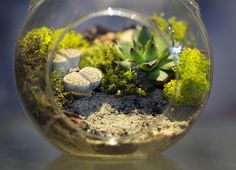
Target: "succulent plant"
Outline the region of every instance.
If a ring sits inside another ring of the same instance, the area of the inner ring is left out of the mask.
[[[176,65],[176,56],[170,52],[174,49],[171,50],[171,36],[167,30],[164,38],[168,38],[167,43],[162,42],[159,38],[154,38],[150,31],[145,27],[141,27],[143,28],[138,28],[132,42],[117,42],[122,56],[123,61],[115,62],[124,68],[129,70],[136,69],[140,70],[143,72],[147,73],[148,80],[152,81],[160,85],[162,85],[169,80],[170,76],[173,75],[173,69]]]

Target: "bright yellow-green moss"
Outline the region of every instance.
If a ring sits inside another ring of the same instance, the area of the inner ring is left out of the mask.
[[[34,58],[38,58],[47,57],[47,55],[60,37],[61,37],[65,29],[55,29],[57,30],[46,28],[48,27],[40,27],[42,28],[37,28],[32,30],[26,34],[24,38],[20,41],[20,45],[29,58],[31,57]],[[86,47],[90,44],[84,39],[83,39],[82,35],[73,31],[71,31],[66,34],[65,35],[62,40],[59,44],[58,49],[65,48],[81,48]]]
[[[203,53],[202,53],[197,49],[193,49],[187,48],[181,53],[179,57],[180,61],[178,68],[179,73],[180,71],[181,78],[186,79],[184,78],[191,77],[198,75],[202,75],[206,77],[207,75],[206,76],[209,67],[209,63],[206,59]]]
[[[53,33],[53,31],[45,27],[41,27],[43,28],[35,29],[34,29],[26,34],[24,38],[20,41],[20,46],[22,50],[21,52],[23,56],[23,57],[35,59],[33,58],[44,58],[46,53],[48,53],[49,47],[51,46],[51,42]]]
[[[34,86],[39,86],[43,88],[45,87],[45,67],[49,53],[57,42],[61,37],[65,30],[64,28],[55,30],[44,27],[40,27],[42,28],[37,28],[30,31],[24,36],[20,42],[19,47],[20,62],[17,62],[17,71],[22,70],[21,75],[25,79],[30,82],[27,85],[31,83],[31,86],[36,85]],[[51,84],[53,89],[55,93],[55,98],[59,107],[61,107],[67,102],[67,98],[70,97],[65,91],[63,86],[61,73],[57,69],[57,71],[51,73]],[[63,48],[78,48],[80,49],[88,46],[90,44],[84,39],[83,39],[82,35],[73,31],[69,31],[71,32],[66,33],[60,42],[56,50]],[[19,68],[24,66],[24,69]],[[46,89],[41,89],[44,90]]]
[[[173,38],[178,41],[184,41],[188,30],[188,26],[187,22],[181,21],[176,21],[176,17],[173,17],[168,20],[168,21],[171,25],[174,32],[173,34]]]
[[[82,68],[88,66],[97,67],[101,67],[101,65],[108,67],[111,67],[113,62],[114,61],[118,60],[120,57],[120,56],[119,52],[115,46],[111,44],[112,45],[101,45],[93,46],[84,50],[83,49],[82,57],[80,63],[80,67]],[[105,68],[100,68],[103,69]]]
[[[62,40],[59,44],[59,49],[68,48],[85,48],[89,46],[89,43],[84,39],[83,39],[82,35],[74,31],[70,31],[69,33],[65,34]],[[62,34],[64,31],[64,29],[59,29],[54,32],[53,37],[54,40],[58,40],[58,39]]]
[[[205,57],[199,50],[195,49],[190,49],[188,48],[183,51],[179,56],[180,62],[176,69],[178,74],[180,75],[180,79],[178,80],[173,80],[168,83],[164,85],[164,91],[163,89],[164,94],[169,101],[173,104],[179,106],[192,106],[192,107],[199,104],[203,101],[210,89],[210,84],[208,78],[208,73],[209,63],[206,59]]]
[[[161,14],[159,15],[161,16],[155,15],[150,18],[155,22],[158,27],[158,29],[159,27],[162,32],[168,25],[168,21],[167,23],[166,19],[164,19],[164,14],[163,13]]]
[[[151,18],[161,31],[164,31],[168,26],[169,24],[172,27],[173,31],[173,36],[174,40],[184,42],[186,41],[186,37],[188,30],[188,23],[183,21],[176,21],[176,17],[172,17],[168,19],[165,19],[164,16],[163,12],[160,16],[156,15],[152,16]]]

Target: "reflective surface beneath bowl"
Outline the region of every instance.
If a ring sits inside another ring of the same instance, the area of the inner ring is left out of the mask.
[[[176,145],[167,151],[160,155],[154,154],[150,158],[122,159],[108,158],[104,159],[100,158],[93,158],[73,157],[68,155],[64,155],[47,143],[34,129],[27,119],[18,119],[16,122],[6,122],[0,125],[0,132],[1,136],[0,143],[0,164],[2,170],[32,170],[59,170],[63,169],[78,170],[101,170],[111,169],[116,170],[120,169],[125,170],[141,170],[145,169],[152,170],[157,170],[161,169],[168,170],[199,170],[221,170],[223,169],[232,170],[236,169],[236,147],[235,149],[236,137],[235,135],[236,127],[235,123],[222,123],[205,125],[201,125],[201,121],[195,126],[187,136]]]

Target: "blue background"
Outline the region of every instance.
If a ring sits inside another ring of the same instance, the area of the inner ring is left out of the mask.
[[[236,2],[233,0],[228,0],[224,1],[220,0],[199,0],[200,4],[203,20],[209,33],[213,48],[215,65],[213,87],[211,95],[207,106],[201,119],[201,123],[218,123],[224,119],[231,121],[235,120],[236,96],[235,86],[236,87],[235,73],[236,53],[235,41],[236,27],[235,10]],[[0,122],[18,118],[24,116],[15,87],[13,65],[14,55],[17,36],[25,17],[28,9],[28,0],[1,0],[0,3],[0,74]]]
[[[235,149],[236,137],[235,133],[236,129],[235,121],[236,117],[236,48],[236,9],[236,0],[199,0],[203,19],[209,34],[212,44],[214,56],[214,78],[212,92],[204,112],[190,133],[173,148],[166,152],[167,156],[172,159],[185,169],[205,169],[209,170],[236,169],[236,147]],[[40,169],[58,158],[60,154],[55,149],[45,142],[43,138],[37,133],[26,116],[20,103],[15,86],[13,64],[16,41],[18,33],[26,15],[28,8],[28,0],[0,0],[0,165],[1,169]]]

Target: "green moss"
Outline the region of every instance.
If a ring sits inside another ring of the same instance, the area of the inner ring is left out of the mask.
[[[115,46],[111,44],[112,45],[101,45],[93,46],[84,50],[83,49],[82,57],[80,63],[80,68],[86,67],[87,66],[96,67],[100,69],[103,69],[102,66],[110,67],[112,65],[113,61],[120,58],[120,56],[119,52]]]
[[[178,41],[185,41],[186,36],[188,29],[188,23],[183,21],[176,21],[176,17],[173,17],[168,20],[168,21],[171,25],[174,33],[173,34],[173,38]]]
[[[25,36],[20,42],[21,53],[22,57],[32,59],[32,60],[41,58],[45,58],[45,53],[46,55],[49,51],[49,47],[51,46],[51,42],[53,33],[53,31],[45,27],[41,27],[43,28],[35,29],[34,29],[26,34]]]
[[[104,72],[104,74],[101,85],[101,90],[108,94],[114,94],[118,96],[121,96],[131,94],[137,94],[141,96],[145,96],[146,94],[145,90],[144,90],[138,85],[140,84],[137,78],[137,74],[136,71],[129,71],[125,70],[118,66],[117,66],[113,68],[107,68]]]
[[[154,22],[162,32],[168,25],[168,23],[166,19],[164,19],[164,13],[159,14],[161,15],[153,15],[151,18],[153,22],[154,20]]]
[[[72,31],[68,32],[70,33],[65,34],[61,42],[59,43],[58,48],[58,49],[69,48],[81,48],[79,49],[87,48],[89,45],[89,43],[84,39],[82,35],[72,30]],[[53,38],[51,39],[53,39],[52,44],[54,44],[61,36],[65,30],[66,29],[57,29],[59,30],[55,30],[53,34]]]
[[[59,38],[61,37],[65,30],[64,28],[60,29],[50,29],[46,27],[40,27],[42,28],[37,28],[32,30],[26,34],[24,38],[20,41],[20,48],[24,50],[23,52],[33,59],[34,58],[41,58],[48,54]],[[89,43],[84,39],[83,38],[81,34],[75,32],[75,31],[71,31],[67,33],[66,33],[59,44],[58,49],[58,50],[62,48],[81,48],[88,47]]]
[[[59,107],[62,108],[64,104],[65,97],[64,95],[65,91],[63,83],[63,79],[62,79],[64,72],[64,70],[59,69],[54,71],[50,74],[50,76],[51,86],[54,92],[55,98],[56,101]]]
[[[99,88],[102,91],[108,94],[114,94],[118,96],[126,95],[127,94],[131,94],[146,95],[145,91],[139,87],[139,83],[137,79],[137,73],[134,71],[128,71],[122,68],[115,63],[115,61],[117,61],[121,60],[121,55],[117,48],[113,45],[112,44],[110,45],[104,45],[94,46],[85,50],[84,49],[80,63],[80,67],[82,68],[88,66],[96,67],[97,68],[101,70],[103,74],[103,77],[102,82]]]
[[[187,48],[181,53],[179,57],[180,61],[178,68],[179,71],[182,79],[183,78],[192,77],[196,75],[204,75],[206,78],[207,74],[206,76],[209,67],[209,63],[206,59],[203,53],[202,53],[197,49],[193,49]]]
[[[208,78],[208,73],[209,63],[205,58],[205,57],[199,50],[195,49],[190,49],[188,48],[183,51],[179,56],[180,62],[176,69],[178,74],[179,74],[180,78],[179,80],[173,80],[168,83],[164,85],[164,91],[163,89],[164,94],[168,100],[172,102],[174,105],[181,106],[183,105],[188,106],[192,106],[192,107],[199,104],[203,101],[210,89],[210,84],[207,78]]]
[[[163,12],[160,16],[156,15],[155,15],[151,17],[152,21],[156,24],[161,31],[163,31],[170,25],[172,27],[173,31],[173,39],[177,41],[186,42],[186,36],[188,32],[188,23],[183,21],[178,21],[177,22],[176,17],[172,17],[168,19],[166,19],[165,20],[164,15]]]
[[[45,68],[40,68],[45,66],[48,55],[52,48],[60,37],[61,37],[63,32],[64,32],[64,29],[59,29],[55,30],[44,27],[43,27],[41,28],[34,29],[27,33],[20,41],[19,48],[19,52],[23,61],[28,65],[35,69],[31,70],[32,74],[34,71],[39,73],[36,74],[44,74]],[[83,39],[82,35],[73,31],[70,31],[64,36],[57,49],[58,50],[62,48],[81,48],[79,49],[89,46],[88,42],[84,39]],[[39,68],[39,70],[36,69]]]
[[[19,49],[19,53],[20,57],[18,57],[16,63],[17,77],[20,83],[21,88],[23,88],[26,94],[34,94],[30,87],[37,86],[42,93],[46,90],[45,73],[45,69],[49,52],[53,49],[52,48],[60,37],[61,37],[65,30],[64,28],[60,29],[51,29],[44,27],[40,27],[42,28],[37,28],[30,31],[20,40]],[[60,79],[61,72],[58,70],[50,74],[51,79],[51,83],[54,91],[55,98],[59,107],[60,107],[68,101],[66,101],[70,96],[70,94],[65,92],[64,89],[61,77]],[[89,44],[83,37],[82,35],[74,31],[70,31],[63,37],[57,49],[58,50],[62,48],[77,48],[82,49],[88,46]],[[27,96],[33,100],[34,96]]]

